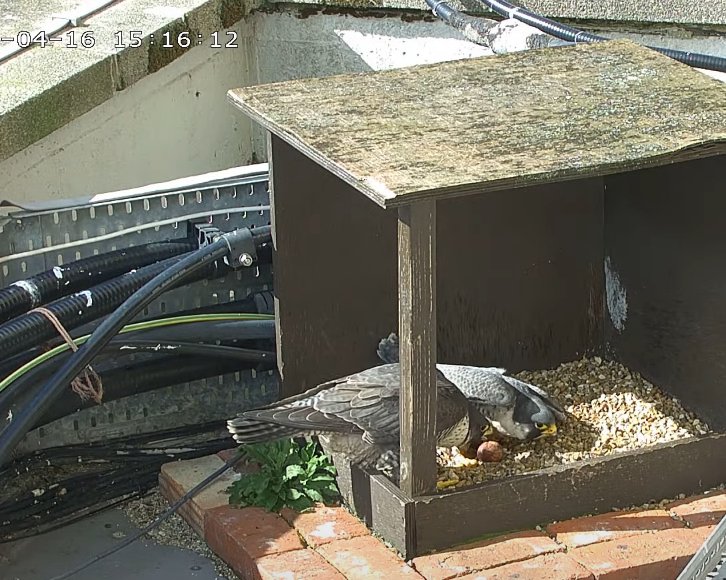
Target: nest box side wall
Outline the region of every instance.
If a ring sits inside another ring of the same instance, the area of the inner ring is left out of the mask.
[[[726,430],[726,391],[724,387],[726,372],[726,226],[726,183],[724,179],[725,155],[611,176],[606,179],[606,246],[604,266],[606,279],[606,339],[615,357],[674,395],[717,430]]]

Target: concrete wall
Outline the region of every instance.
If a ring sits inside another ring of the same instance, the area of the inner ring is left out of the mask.
[[[212,49],[205,46],[193,49],[161,70],[145,78],[58,130],[0,163],[0,197],[16,201],[73,197],[131,187],[247,163],[250,158],[250,123],[225,103],[225,90],[245,84],[249,76],[249,49]],[[241,23],[236,30],[243,33]]]
[[[281,11],[273,13],[257,12],[235,26],[240,46],[236,49],[194,48],[166,67],[116,94],[113,98],[0,164],[0,198],[18,201],[73,197],[125,188],[242,165],[265,159],[263,135],[226,101],[227,88],[310,76],[383,69],[490,54],[486,49],[462,40],[456,31],[433,19],[402,19],[399,12],[366,17]],[[672,47],[726,54],[726,45],[722,38],[684,37],[670,41]],[[665,45],[663,37],[634,34],[636,40]]]

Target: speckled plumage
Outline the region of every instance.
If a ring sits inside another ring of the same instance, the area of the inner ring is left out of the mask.
[[[395,363],[376,367],[322,384],[301,394],[293,396],[262,408],[243,412],[240,416],[228,421],[228,428],[238,443],[252,443],[305,435],[318,435],[326,453],[342,453],[351,461],[367,469],[378,469],[396,482],[400,435],[399,399],[400,389],[400,365]],[[459,446],[480,440],[483,428],[489,425],[479,411],[443,373],[437,372],[437,445],[446,447]]]
[[[469,400],[492,424],[501,433],[519,439],[532,439],[542,434],[535,424],[552,425],[565,420],[566,416],[561,405],[540,388],[536,386],[506,375],[506,370],[498,367],[480,367],[457,365],[437,364],[437,370],[460,389]],[[399,347],[397,334],[393,333],[380,341],[378,348],[379,358],[386,363],[398,362],[399,358]]]

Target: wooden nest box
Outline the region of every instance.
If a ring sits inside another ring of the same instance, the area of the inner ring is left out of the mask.
[[[231,101],[269,131],[279,361],[284,396],[377,364],[377,340],[398,329],[401,342],[402,380],[402,480],[400,490],[384,478],[353,471],[348,498],[366,521],[407,558],[478,536],[705,489],[726,481],[726,414],[726,86],[697,71],[630,42],[615,41],[362,74],[292,81],[229,91]],[[441,362],[525,369],[549,368],[591,353],[619,360],[676,396],[716,430],[714,434],[496,481],[447,494],[435,493],[434,412],[434,363]]]

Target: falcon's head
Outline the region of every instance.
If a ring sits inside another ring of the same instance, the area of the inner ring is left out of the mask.
[[[519,439],[532,440],[542,437],[552,436],[557,433],[557,423],[554,413],[545,405],[538,400],[525,397],[521,397],[516,401],[512,416],[513,421],[519,428],[515,430],[523,435],[518,437]]]

